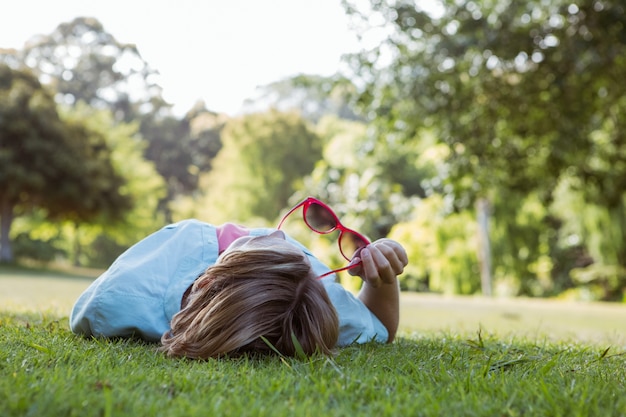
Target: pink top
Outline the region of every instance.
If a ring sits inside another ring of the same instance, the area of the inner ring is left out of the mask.
[[[248,228],[231,223],[227,223],[216,227],[218,242],[219,247],[218,252],[220,254],[235,240],[240,237],[249,235],[250,231]]]

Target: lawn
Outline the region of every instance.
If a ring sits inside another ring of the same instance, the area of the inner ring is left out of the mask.
[[[480,331],[500,337],[521,336],[534,340],[564,341],[597,345],[611,345],[626,349],[626,304],[568,302],[564,301],[535,299],[504,299],[477,297],[445,297],[429,294],[403,293],[401,301],[401,334],[407,337],[413,337],[417,334],[453,334],[465,337],[470,337]],[[64,271],[41,271],[19,268],[0,267],[0,310],[15,312],[43,312],[61,317],[68,315],[75,300],[97,275],[100,271],[73,269],[71,273]]]
[[[442,297],[420,294],[402,294],[401,337],[392,345],[373,344],[343,349],[332,358],[320,357],[302,360],[275,357],[198,361],[168,359],[155,351],[155,346],[129,340],[104,341],[78,338],[67,330],[67,314],[74,300],[94,277],[90,270],[75,274],[0,268],[0,416],[191,416],[195,415],[274,416],[353,416],[357,415],[396,416],[622,416],[626,415],[626,308],[622,305],[591,304],[536,300],[505,300],[470,297]]]

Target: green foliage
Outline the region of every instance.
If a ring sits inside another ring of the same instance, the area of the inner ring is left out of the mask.
[[[0,138],[1,142],[0,165],[0,201],[13,207],[19,203],[30,205],[35,204],[39,201],[50,201],[57,190],[47,186],[52,181],[60,181],[74,173],[68,170],[76,165],[72,160],[76,155],[57,112],[56,105],[51,95],[28,70],[14,70],[5,65],[0,64]]]
[[[351,102],[351,98],[355,91],[355,86],[351,81],[338,75],[327,77],[301,74],[292,77],[283,79],[258,88],[256,96],[247,100],[244,106],[244,112],[254,112],[269,107],[285,112],[298,111],[304,119],[316,123],[326,116],[335,116],[345,120],[360,120]]]
[[[552,252],[554,242],[550,239],[556,232],[549,227],[549,212],[536,193],[521,195],[513,191],[501,190],[499,194],[494,197],[491,233],[494,270],[494,278],[500,293],[506,295],[549,296],[564,290],[566,288],[555,288],[551,275],[554,260]]]
[[[159,415],[179,416],[200,415],[276,416],[435,415],[517,416],[522,415],[622,415],[626,413],[626,400],[623,396],[626,364],[624,353],[618,349],[538,342],[517,339],[505,341],[481,335],[465,340],[450,335],[403,338],[390,345],[372,344],[341,349],[334,358],[317,357],[302,359],[271,357],[199,361],[170,359],[157,352],[154,346],[131,340],[108,340],[86,339],[70,334],[63,319],[46,315],[14,315],[3,313],[0,318],[0,368],[5,377],[0,380],[0,413],[5,417],[43,414],[92,416]]]
[[[102,267],[111,263],[123,250],[162,226],[164,221],[157,212],[159,202],[165,194],[165,186],[163,178],[157,173],[153,163],[144,159],[143,154],[144,145],[138,133],[136,124],[115,123],[109,111],[95,111],[86,107],[79,107],[68,113],[66,117],[82,119],[90,128],[104,136],[107,145],[112,151],[111,158],[114,170],[125,179],[125,186],[118,191],[133,198],[134,206],[116,223],[112,223],[104,216],[72,232],[72,226],[65,227],[66,238],[77,239],[78,246],[90,248],[93,243],[97,246],[85,251],[85,259],[79,259],[80,264]],[[109,247],[109,251],[101,251]]]
[[[213,163],[213,168],[203,180],[201,185],[204,195],[199,208],[198,216],[214,223],[230,221],[246,222],[251,219],[261,222],[273,221],[300,183],[301,178],[311,172],[316,161],[320,158],[322,145],[319,137],[313,132],[305,121],[296,113],[281,113],[273,110],[268,112],[248,115],[228,121],[222,133],[223,147],[217,155]]]
[[[97,216],[112,220],[118,219],[132,205],[132,198],[119,190],[124,186],[124,179],[117,174],[111,163],[111,151],[102,134],[90,129],[86,124],[76,120],[62,120],[58,115],[56,105],[51,95],[28,70],[14,70],[0,63],[0,139],[2,143],[0,174],[0,202],[2,225],[2,247],[1,260],[11,260],[8,237],[16,210],[21,214],[35,207],[44,209],[48,218],[80,222],[92,220]]]
[[[196,105],[184,118],[173,117],[169,104],[161,97],[161,87],[155,83],[157,74],[142,57],[136,45],[120,43],[103,26],[98,20],[90,17],[79,17],[69,22],[60,24],[51,34],[34,37],[22,50],[12,54],[0,54],[1,60],[28,66],[55,91],[57,101],[72,107],[85,103],[94,109],[108,109],[116,122],[139,123],[141,134],[147,144],[144,149],[145,157],[154,162],[159,173],[165,179],[168,188],[159,205],[159,211],[169,220],[171,216],[167,202],[181,195],[189,194],[196,191],[199,173],[210,168],[211,161],[221,146],[219,134],[223,121],[214,121],[209,127],[206,118],[219,119],[218,115]]]
[[[214,159],[221,148],[221,131],[225,122],[224,117],[209,111],[202,105],[192,109],[182,120],[172,116],[151,115],[142,119],[140,131],[146,142],[145,156],[148,160],[153,161],[159,173],[166,181],[168,193],[161,202],[161,208],[167,219],[171,221],[171,208],[167,203],[177,198],[193,194],[198,189],[198,182],[201,174],[210,171]]]
[[[86,117],[71,117],[78,114],[83,109],[79,109],[76,113],[62,116],[62,120],[66,127],[68,136],[77,151],[73,153],[82,163],[75,163],[78,173],[71,186],[64,183],[57,183],[58,188],[71,190],[73,199],[81,202],[70,205],[56,200],[45,205],[46,210],[53,213],[57,211],[62,214],[55,217],[77,223],[91,220],[98,217],[110,222],[118,221],[133,205],[133,196],[127,192],[125,179],[113,160],[114,144],[107,141],[108,130],[96,128],[93,122]],[[61,204],[58,210],[52,211],[51,206]]]
[[[329,115],[317,124],[316,129],[324,143],[323,159],[317,163],[314,171],[304,181],[304,185],[292,199],[292,203],[306,195],[314,195],[331,205],[346,224],[374,239],[386,236],[392,226],[411,212],[413,200],[406,198],[403,185],[399,179],[404,174],[399,170],[411,171],[414,175],[411,180],[418,183],[423,172],[431,167],[426,164],[419,168],[413,159],[412,165],[399,164],[392,170],[386,156],[371,152],[371,143],[368,139],[366,125],[361,122],[343,120]]]
[[[106,267],[125,249],[161,226],[164,220],[157,215],[158,204],[165,193],[164,181],[157,173],[153,164],[143,158],[143,143],[138,135],[136,124],[116,123],[108,111],[96,111],[84,105],[79,105],[63,112],[62,117],[64,121],[81,126],[86,131],[102,140],[102,146],[110,152],[109,157],[112,170],[125,182],[116,190],[119,194],[133,200],[133,206],[120,217],[113,219],[105,212],[101,212],[88,222],[77,222],[73,220],[50,223],[42,211],[34,211],[28,216],[16,220],[15,233],[26,233],[32,239],[54,242],[56,248],[68,254],[73,263],[88,266]]]
[[[554,211],[561,214],[563,221],[562,238],[559,244],[564,247],[576,247],[585,241],[585,248],[589,258],[594,260],[593,265],[590,261],[576,265],[572,272],[572,277],[577,286],[582,287],[576,291],[586,293],[580,298],[620,301],[625,300],[624,288],[626,288],[626,268],[623,263],[626,256],[626,245],[624,235],[626,228],[626,194],[622,196],[622,201],[615,204],[607,205],[599,204],[598,200],[586,201],[591,192],[588,187],[583,187],[580,179],[573,177],[564,177],[556,191],[556,198],[552,205]]]
[[[55,251],[72,254],[73,262],[104,266],[123,248],[168,221],[191,216],[214,222],[237,221],[253,225],[275,225],[279,213],[310,193],[330,203],[345,223],[374,239],[392,234],[408,248],[411,262],[401,284],[406,288],[444,292],[474,293],[479,290],[475,201],[488,201],[494,284],[496,293],[542,296],[558,294],[592,299],[621,300],[626,279],[626,133],[626,84],[621,82],[626,72],[626,12],[619,0],[521,1],[496,0],[487,2],[444,0],[435,9],[407,1],[343,1],[366,48],[347,59],[355,71],[354,79],[301,75],[266,85],[248,106],[270,105],[279,110],[253,114],[229,121],[198,103],[182,120],[171,115],[150,68],[134,45],[120,43],[93,18],[78,18],[32,40],[22,51],[2,53],[0,84],[0,141],[28,146],[0,148],[0,189],[2,237],[0,258],[7,259],[8,231],[15,213],[19,215],[12,236],[20,235],[26,253],[39,246],[45,259]],[[332,236],[318,237],[290,223],[288,230],[331,265],[343,266]],[[87,112],[81,103],[111,110],[108,115]],[[72,106],[65,116],[58,117],[55,100]],[[48,91],[22,66],[26,65],[54,91]],[[66,221],[51,225],[46,216]],[[144,163],[141,153],[155,164]],[[118,125],[111,120],[133,122]]]
[[[66,253],[58,248],[58,239],[54,238],[49,240],[34,239],[30,237],[28,233],[23,232],[17,235],[13,240],[13,252],[15,257],[19,259],[24,258],[45,263],[51,262],[60,257],[65,257]]]
[[[39,35],[27,43],[23,50],[18,51],[16,59],[29,67],[58,93],[59,98],[64,104],[71,105],[82,102],[99,109],[106,108],[110,110],[117,121],[131,121],[142,115],[157,111],[168,107],[161,97],[161,89],[155,82],[157,73],[144,61],[135,45],[120,43],[108,32],[98,20],[91,17],[78,17],[70,22],[62,23],[48,35]]]
[[[432,133],[449,150],[443,167],[431,181],[421,181],[452,202],[456,211],[471,213],[477,199],[488,199],[493,207],[492,232],[495,278],[521,294],[545,295],[564,290],[575,283],[566,276],[571,269],[588,261],[587,252],[600,267],[611,265],[619,272],[626,266],[623,248],[624,222],[625,159],[624,120],[626,84],[615,82],[626,75],[626,40],[623,29],[626,22],[626,11],[620,1],[498,1],[484,2],[444,0],[436,12],[423,10],[412,1],[382,2],[343,2],[363,37],[370,40],[367,48],[350,58],[357,76],[356,85],[363,85],[359,99],[365,113],[372,118],[373,154],[406,155],[407,144],[423,142],[424,132]],[[558,204],[551,207],[558,184],[566,177],[575,178],[582,203],[575,213]],[[568,227],[570,212],[587,224],[575,237],[580,239],[577,248],[562,247],[559,226]],[[418,153],[409,153],[407,159],[417,159]],[[606,248],[607,254],[593,248]],[[605,213],[599,216],[594,207]]]
[[[449,294],[472,294],[480,288],[480,282],[476,253],[477,225],[471,213],[467,212],[458,213],[450,212],[450,206],[438,195],[433,195],[421,201],[416,207],[411,221],[400,223],[393,227],[389,237],[403,243],[411,261],[400,278],[403,289],[412,290],[427,290]]]

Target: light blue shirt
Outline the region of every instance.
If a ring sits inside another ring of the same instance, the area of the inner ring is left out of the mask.
[[[165,227],[142,240],[127,250],[97,279],[89,286],[76,302],[70,316],[70,326],[73,332],[89,336],[104,337],[126,337],[134,335],[149,341],[159,341],[162,335],[169,330],[172,317],[180,310],[182,297],[186,290],[209,266],[214,264],[218,257],[219,245],[215,226],[196,220],[186,220]],[[338,346],[345,346],[354,342],[363,343],[372,340],[383,342],[388,340],[388,332],[382,323],[359,299],[336,282],[337,277],[333,274],[321,280],[339,317],[339,335]],[[301,248],[310,260],[314,271],[318,276],[330,270],[318,260],[308,249],[288,236],[288,241]],[[266,235],[276,229],[251,229],[250,234],[256,236]]]

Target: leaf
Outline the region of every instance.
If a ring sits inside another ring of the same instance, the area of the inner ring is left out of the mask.
[[[527,362],[530,360],[527,358],[523,357],[521,358],[520,358],[509,360],[498,361],[490,365],[489,370],[491,372],[502,369],[506,369],[514,365]]]
[[[49,349],[45,347],[35,343],[29,342],[31,343],[28,343],[29,346],[39,351],[49,354],[51,353]]]
[[[261,340],[272,350],[278,355],[281,357],[283,357],[283,355],[268,339],[263,336],[260,336]]]
[[[482,350],[486,347],[485,346],[482,336],[482,330],[480,327],[477,333],[478,339],[478,341],[469,339],[465,340],[467,344],[474,348]]]
[[[296,355],[299,359],[305,359],[308,357],[307,356],[302,347],[302,346],[293,332],[291,332],[291,338],[295,349]]]
[[[611,347],[610,346],[606,348],[600,356],[599,359],[600,360],[604,358],[605,358]]]

